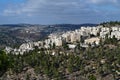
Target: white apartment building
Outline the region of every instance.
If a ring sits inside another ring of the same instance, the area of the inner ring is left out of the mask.
[[[58,37],[60,38],[56,38],[55,41],[55,45],[58,46],[62,46],[62,37]]]
[[[47,45],[51,44],[51,39],[47,39],[43,42],[45,42],[45,45]]]
[[[92,34],[96,36],[97,36],[97,35],[99,32],[99,28],[97,27],[91,27],[90,35],[91,34]]]
[[[100,36],[101,38],[105,38],[108,33],[108,37],[110,33],[110,28],[104,27],[101,28]]]
[[[6,53],[10,53],[13,49],[10,47],[6,47],[5,49]]]
[[[91,44],[91,45],[95,43],[97,45],[99,45],[100,41],[100,38],[96,37],[88,39],[85,40],[85,44]]]
[[[70,35],[71,38],[70,39],[72,43],[76,41],[76,35],[73,31]]]
[[[112,31],[118,31],[120,29],[117,27],[111,27]]]
[[[112,32],[111,33],[111,37],[112,39],[114,35],[116,39],[117,38],[119,41],[120,39],[120,31],[114,31]]]
[[[25,43],[20,46],[19,49],[23,51],[32,50],[33,50],[33,42],[28,42],[30,43]]]
[[[110,28],[106,27],[102,27],[101,30],[101,32],[110,32]]]
[[[63,39],[64,38],[66,42],[68,42],[72,39],[70,37],[71,31],[68,32],[63,34],[62,35]]]
[[[77,46],[73,44],[72,44],[68,44],[68,47],[71,49],[73,49]]]
[[[38,48],[41,44],[42,47],[42,41],[40,41],[32,43],[35,45],[33,46],[38,46]]]

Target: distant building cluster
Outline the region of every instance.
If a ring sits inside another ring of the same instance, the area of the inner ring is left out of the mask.
[[[81,27],[81,28],[74,31],[70,31],[60,34],[54,33],[56,34],[51,34],[47,37],[49,38],[43,41],[33,42],[24,43],[18,48],[20,49],[14,49],[10,47],[6,47],[5,50],[8,53],[17,54],[15,55],[20,54],[24,54],[25,52],[29,52],[30,50],[34,50],[35,47],[42,48],[47,48],[47,49],[52,47],[53,46],[60,47],[64,45],[66,43],[68,43],[68,47],[70,48],[74,48],[76,47],[76,43],[80,43],[80,46],[83,47],[89,47],[89,45],[99,45],[100,41],[100,39],[103,39],[107,37],[112,38],[114,37],[118,39],[119,41],[120,39],[120,28],[118,26],[110,27],[111,28],[107,27],[99,26],[93,27],[89,27],[90,26],[86,27]]]

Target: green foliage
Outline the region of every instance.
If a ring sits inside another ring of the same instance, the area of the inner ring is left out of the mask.
[[[104,27],[108,27],[120,25],[120,22],[118,21],[112,21],[108,22],[104,22],[99,25],[103,25]]]
[[[6,55],[4,51],[0,51],[0,70],[6,70],[6,71],[10,68],[14,73],[18,73],[22,72],[24,68],[28,67],[32,67],[36,73],[37,74],[44,74],[51,79],[59,80],[63,80],[66,74],[71,74],[75,72],[79,71],[80,74],[83,75],[93,74],[89,76],[89,80],[96,80],[95,76],[92,76],[95,74],[92,72],[96,72],[98,74],[102,75],[102,76],[107,74],[105,73],[109,73],[113,74],[112,70],[119,70],[119,68],[115,65],[120,63],[120,47],[113,48],[112,50],[108,48],[105,48],[103,44],[103,46],[92,48],[85,49],[84,51],[80,52],[81,50],[78,49],[80,53],[78,54],[73,54],[76,52],[71,52],[68,50],[63,51],[64,53],[62,54],[58,53],[60,52],[56,50],[56,52],[59,54],[52,56],[54,55],[49,55],[52,53],[51,50],[42,49],[38,49],[38,48],[23,55],[16,55],[10,54]],[[108,62],[106,62],[103,64],[100,63],[101,59],[104,59]],[[97,66],[95,70],[92,69],[92,66],[95,65]],[[70,52],[69,53],[69,55],[66,55],[66,51]],[[91,67],[88,69],[86,69],[86,65],[87,66]],[[49,54],[46,53],[46,51],[49,51]],[[28,79],[28,76],[25,78]],[[112,64],[114,65],[111,65]]]
[[[54,50],[56,46],[54,42],[53,44],[53,48]]]
[[[5,52],[0,50],[0,75],[2,75],[10,66],[11,68],[11,65],[9,57]]]
[[[67,43],[64,43],[63,46],[64,49],[68,50],[69,48]]]
[[[117,45],[118,42],[117,37],[116,39],[114,35],[113,38],[110,38],[106,37],[104,43],[106,44],[110,44]]]
[[[90,75],[89,78],[89,80],[97,80],[95,76],[94,75]]]

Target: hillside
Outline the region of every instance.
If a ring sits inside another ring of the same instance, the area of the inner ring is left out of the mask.
[[[78,29],[82,26],[96,26],[96,24],[77,24],[79,25],[71,24],[62,24],[50,25],[46,25],[30,24],[3,24],[5,25],[0,25],[0,48],[2,48],[6,46],[16,47],[25,42],[34,41],[42,40],[46,38],[48,34],[49,35],[51,33],[56,33],[56,32],[58,33],[67,31],[72,30]]]

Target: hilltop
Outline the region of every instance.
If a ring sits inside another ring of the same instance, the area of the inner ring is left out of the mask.
[[[104,22],[99,24],[102,25],[104,27],[109,27],[116,26],[120,26],[120,21],[112,21],[108,22]]]

